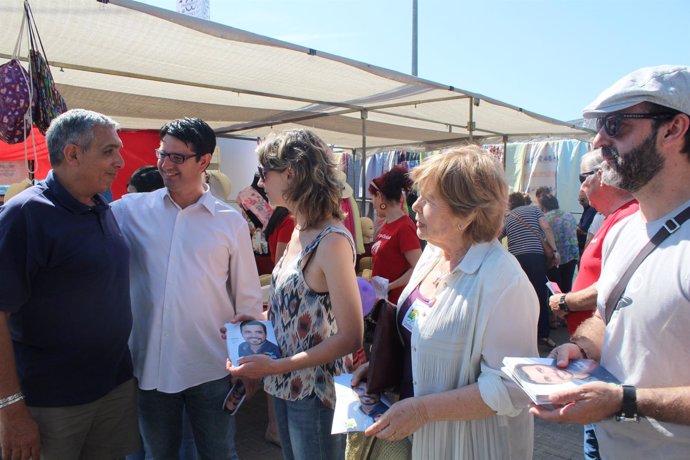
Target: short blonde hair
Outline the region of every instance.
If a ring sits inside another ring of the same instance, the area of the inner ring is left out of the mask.
[[[310,130],[301,129],[285,131],[270,137],[256,149],[261,165],[270,169],[281,171],[291,168],[294,174],[294,178],[285,193],[285,200],[291,204],[293,213],[304,218],[304,228],[313,228],[328,218],[342,219],[342,212],[340,207],[341,187],[337,177],[337,169],[329,148],[326,143]]]
[[[433,191],[448,204],[454,214],[464,217],[473,215],[473,219],[465,231],[465,236],[473,243],[487,242],[495,239],[500,234],[507,206],[508,187],[499,162],[489,153],[476,146],[471,145],[451,149],[441,154],[436,155],[423,162],[411,172],[410,176],[422,191],[427,190]]]

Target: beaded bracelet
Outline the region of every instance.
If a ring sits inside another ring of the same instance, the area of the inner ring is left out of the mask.
[[[24,399],[24,395],[21,391],[17,393],[16,393],[5,398],[0,398],[0,409],[4,408],[20,401]]]

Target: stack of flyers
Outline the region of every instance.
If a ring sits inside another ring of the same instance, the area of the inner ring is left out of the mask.
[[[505,357],[503,361],[504,366],[501,370],[520,386],[523,391],[529,396],[532,401],[538,405],[545,405],[550,404],[549,395],[560,391],[573,389],[586,383],[598,381],[609,383],[620,384],[618,380],[603,367],[595,361],[588,359],[571,360],[566,368],[558,368],[553,358],[527,358]]]

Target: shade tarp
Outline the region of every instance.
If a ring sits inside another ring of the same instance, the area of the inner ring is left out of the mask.
[[[353,148],[362,147],[362,116],[366,117],[366,146],[376,147],[459,140],[474,136],[542,137],[546,136],[571,137],[590,136],[579,128],[473,93],[225,26],[128,0],[114,0],[102,3],[95,0],[31,0],[31,5],[55,79],[69,106],[96,110],[117,119],[126,129],[156,129],[170,119],[186,116],[201,117],[220,132],[238,135],[262,136],[287,127],[312,127],[329,143]],[[0,0],[0,64],[11,58],[21,21],[23,0]]]

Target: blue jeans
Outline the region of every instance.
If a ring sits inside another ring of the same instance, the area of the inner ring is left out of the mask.
[[[346,435],[330,435],[334,415],[334,411],[323,404],[314,394],[307,398],[296,401],[289,401],[274,397],[274,402],[276,422],[280,436],[283,456],[285,460],[305,459],[314,460],[333,460],[344,459]]]
[[[598,443],[596,436],[594,425],[584,425],[584,460],[601,460]]]
[[[230,376],[195,386],[178,393],[165,393],[154,390],[139,390],[139,423],[147,458],[152,460],[177,458],[182,439],[182,417],[183,407],[186,408],[191,424],[199,459],[204,460],[211,459],[238,460],[235,448],[235,418],[222,409],[224,399],[230,388]]]
[[[194,440],[191,424],[187,412],[183,408],[182,425],[181,446],[179,452],[179,460],[197,460],[196,446]],[[139,452],[125,456],[126,460],[151,460],[151,456],[146,456],[143,447]]]

